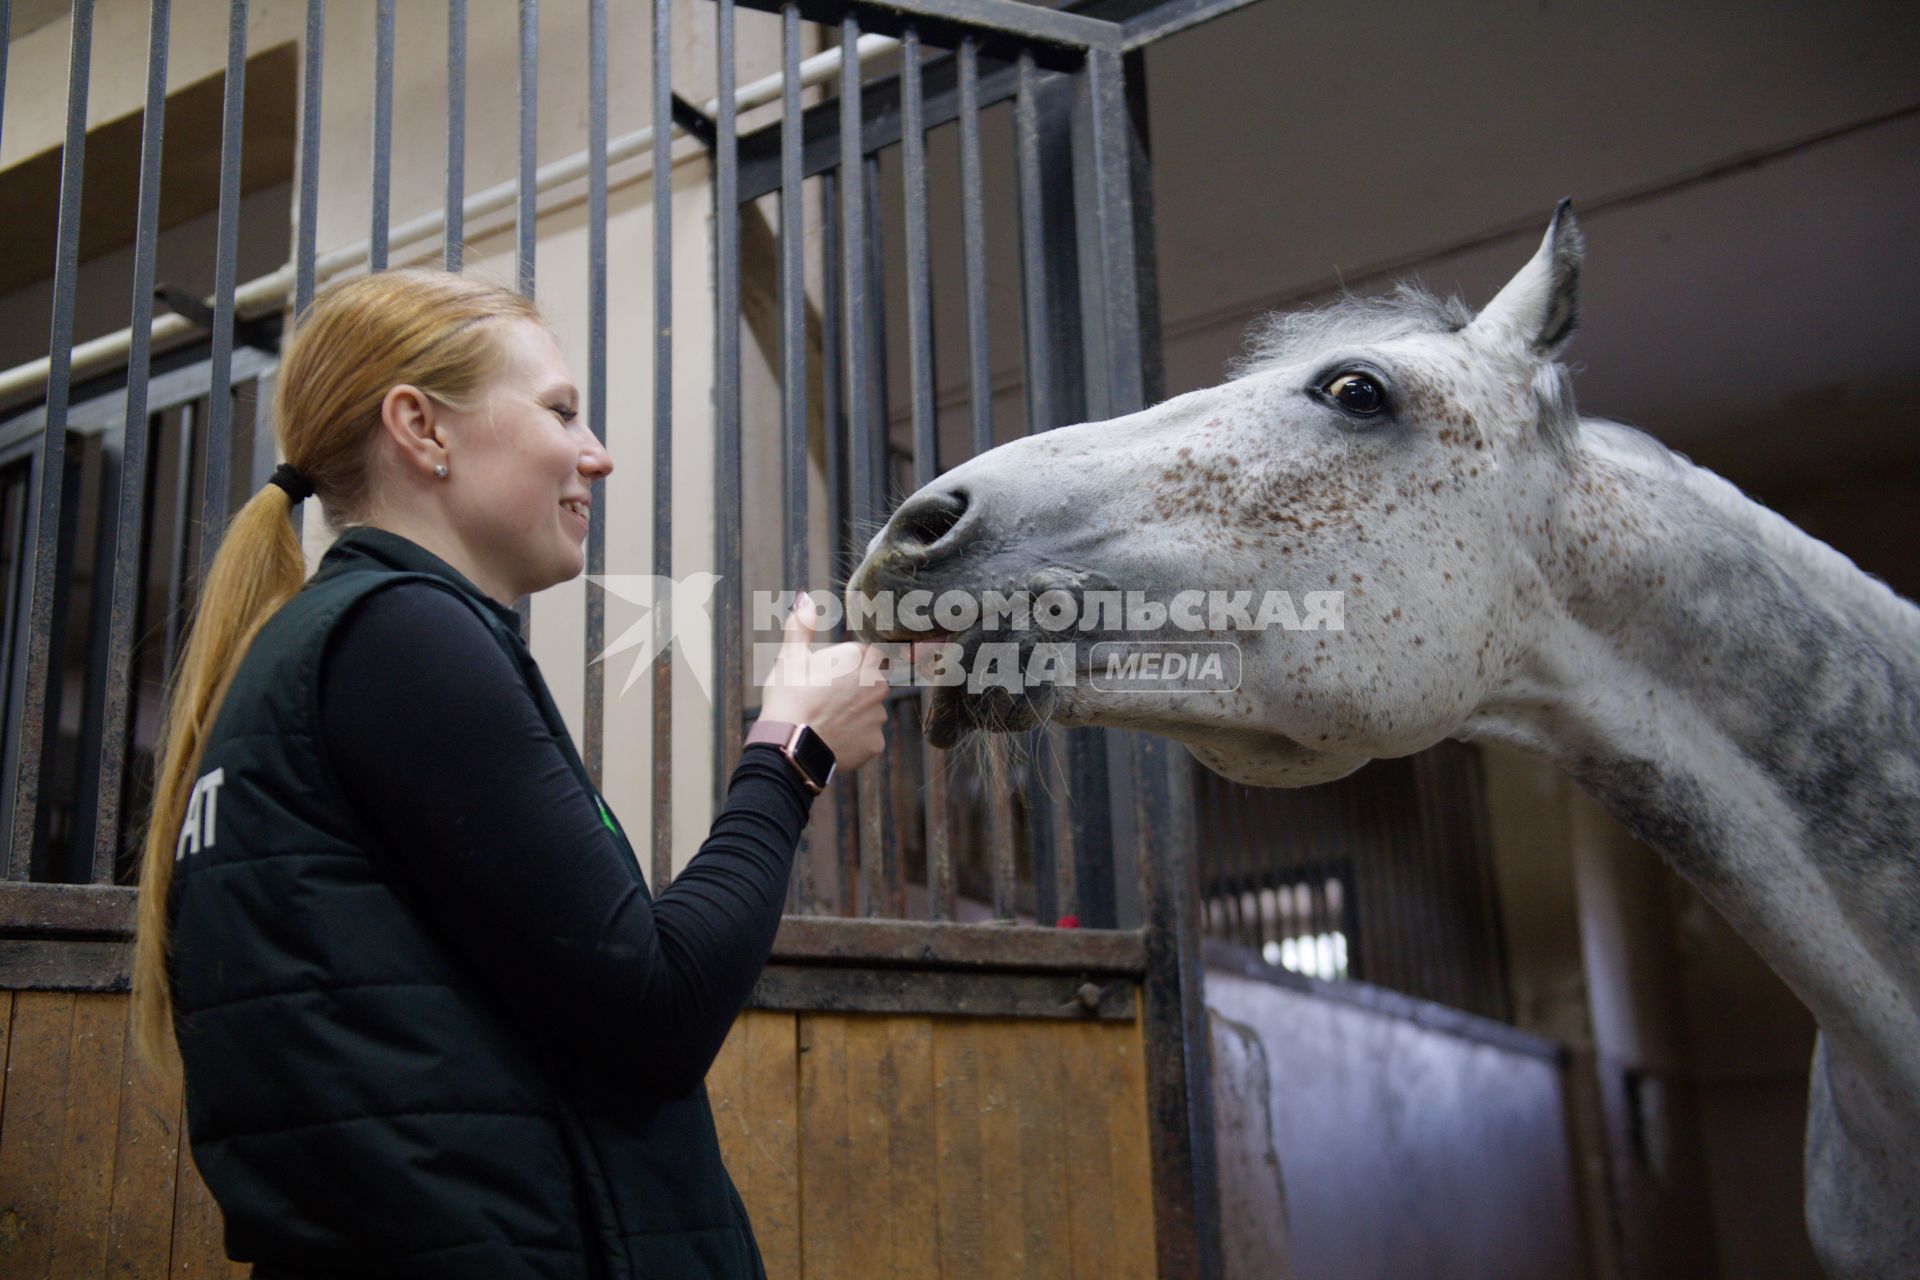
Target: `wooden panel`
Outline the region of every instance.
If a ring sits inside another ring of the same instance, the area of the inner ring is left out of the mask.
[[[1067,1204],[1066,1136],[1069,1126],[1080,1121],[1068,1111],[1075,1101],[1062,1093],[1060,1078],[1063,1045],[1059,1036],[1012,1035],[1002,1054],[1004,1070],[1012,1073],[1021,1142],[1021,1205],[1025,1274],[1034,1277],[1067,1277],[1073,1273]]]
[[[771,1280],[792,1280],[800,1274],[801,1249],[797,1021],[793,1014],[749,1010],[738,1019],[708,1078],[707,1086],[726,1163],[748,1209]]]
[[[128,1004],[126,997],[104,994],[85,994],[75,996],[61,1147],[54,1179],[58,1204],[52,1264],[48,1273],[51,1280],[99,1276],[105,1267],[118,1126]]]
[[[879,1096],[889,1115],[890,1154],[885,1195],[895,1209],[891,1224],[894,1276],[929,1277],[937,1274],[939,1253],[937,1148],[934,1127],[934,1032],[931,1018],[894,1017],[876,1021],[883,1027],[888,1042],[882,1067]]]
[[[724,1156],[751,1214],[771,1280],[811,1277],[1144,1277],[1152,1275],[1154,1249],[1143,1046],[1138,1023],[750,1010],[738,1021],[707,1084]],[[177,1056],[156,1071],[135,1053],[124,995],[0,991],[0,1198],[0,1275],[245,1276],[250,1268],[225,1260],[220,1216],[187,1151]]]
[[[14,993],[10,990],[0,990],[0,1131],[4,1131],[5,1105],[5,1072],[8,1059],[8,1047],[10,1039]]]
[[[46,1275],[52,1262],[57,1212],[57,1170],[64,1125],[75,995],[57,992],[17,992],[15,998],[9,1047],[4,1128],[0,1135],[0,1275],[30,1277]]]
[[[1086,1045],[1106,1067],[1105,1085],[1095,1098],[1104,1114],[1110,1158],[1109,1198],[1114,1208],[1114,1239],[1119,1265],[1110,1275],[1152,1277],[1155,1253],[1150,1144],[1147,1110],[1146,1059],[1142,1025],[1125,1026],[1082,1026],[1079,1030]]]
[[[171,1239],[176,1176],[183,1136],[182,1090],[178,1057],[169,1038],[169,1059],[158,1067],[147,1064],[134,1044],[130,1000],[124,1025],[125,1041],[105,1274],[111,1277],[142,1277],[166,1275],[171,1263]]]
[[[846,1017],[805,1015],[799,1021],[799,1100],[802,1137],[800,1153],[804,1277],[831,1280],[857,1273],[849,1224],[857,1206],[853,1203],[850,1170],[851,1149],[846,1082]]]
[[[986,1275],[982,1188],[983,1163],[978,1038],[988,1024],[968,1019],[938,1022],[934,1034],[934,1114],[938,1160],[938,1220],[941,1256],[940,1276],[957,1280]]]
[[[1123,1275],[1122,1264],[1139,1265],[1137,1260],[1124,1259],[1117,1246],[1116,1222],[1137,1211],[1150,1217],[1150,1203],[1117,1206],[1112,1191],[1114,1178],[1113,1155],[1106,1119],[1108,1072],[1099,1055],[1100,1045],[1084,1033],[1093,1028],[1075,1026],[1062,1032],[1063,1092],[1076,1103],[1075,1122],[1067,1126],[1065,1137],[1067,1157],[1068,1227],[1075,1270],[1078,1275]]]
[[[249,1268],[244,1264],[230,1263],[226,1256],[223,1239],[223,1222],[217,1206],[193,1163],[189,1146],[182,1142],[176,1174],[173,1214],[171,1276],[193,1280],[248,1274]]]

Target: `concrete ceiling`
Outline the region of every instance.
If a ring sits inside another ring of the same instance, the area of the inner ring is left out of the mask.
[[[1217,381],[1245,326],[1263,310],[1322,299],[1341,285],[1366,293],[1410,274],[1480,304],[1530,253],[1558,196],[1573,195],[1589,240],[1582,329],[1572,350],[1583,411],[1629,420],[1775,502],[1799,488],[1900,467],[1920,477],[1912,404],[1920,384],[1920,5],[1632,5],[1556,0],[1531,5],[1427,6],[1400,0],[1366,0],[1329,7],[1261,3],[1154,48],[1148,60],[1157,243],[1170,394]]]

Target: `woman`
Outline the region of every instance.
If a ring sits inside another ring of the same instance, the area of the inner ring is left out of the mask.
[[[275,413],[285,466],[233,519],[211,568],[172,695],[143,874],[134,992],[141,1043],[156,1058],[178,1036],[194,1160],[225,1214],[228,1252],[262,1277],[743,1277],[763,1274],[747,1218],[723,1166],[701,1080],[770,952],[796,843],[829,762],[856,769],[883,748],[884,689],[865,653],[807,653],[808,622],[791,619],[781,662],[709,840],[669,890],[650,899],[631,847],[590,781],[518,631],[513,600],[579,574],[593,486],[613,461],[577,416],[578,391],[536,309],[514,292],[444,273],[395,270],[339,286],[314,303],[283,356]],[[287,511],[311,491],[341,534],[309,582]]]

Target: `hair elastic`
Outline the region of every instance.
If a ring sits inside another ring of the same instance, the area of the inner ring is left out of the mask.
[[[283,489],[292,504],[297,504],[315,492],[314,484],[304,475],[289,463],[280,463],[269,478],[269,483]]]

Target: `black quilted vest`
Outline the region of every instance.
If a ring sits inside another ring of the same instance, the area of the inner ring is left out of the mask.
[[[413,881],[349,806],[321,742],[319,667],[330,634],[349,609],[375,591],[405,581],[430,582],[468,603],[519,668],[588,794],[596,795],[510,611],[412,541],[365,527],[342,535],[301,592],[266,623],[238,669],[205,748],[196,800],[183,827],[172,895],[174,992],[193,1159],[225,1215],[228,1254],[257,1263],[260,1277],[556,1278],[759,1277],[764,1274],[743,1207],[723,1166],[705,1090],[664,1098],[636,1084],[629,1063],[571,1059],[550,1051],[437,938],[428,907],[436,886]],[[639,883],[631,848],[616,828],[615,837]]]

